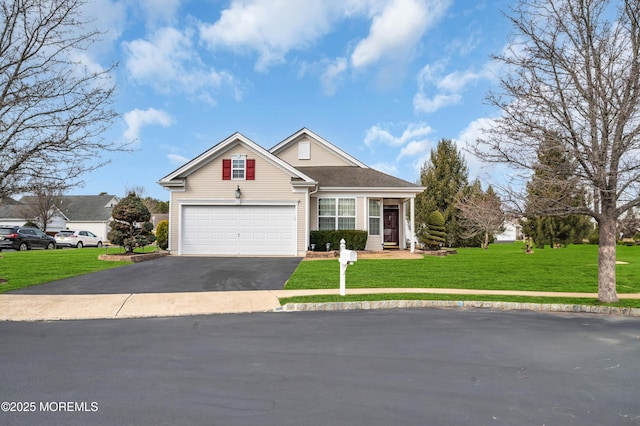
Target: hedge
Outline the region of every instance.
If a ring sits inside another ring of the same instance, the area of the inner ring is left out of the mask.
[[[352,250],[365,250],[368,235],[367,231],[355,230],[333,230],[329,231],[310,231],[310,244],[315,244],[315,251],[326,251],[326,243],[330,243],[330,250],[340,250],[340,240],[344,239],[346,243],[346,248]]]

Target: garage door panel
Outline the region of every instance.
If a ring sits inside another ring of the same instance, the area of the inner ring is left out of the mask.
[[[296,255],[296,219],[294,206],[183,206],[182,215],[182,237],[181,254],[248,255]]]

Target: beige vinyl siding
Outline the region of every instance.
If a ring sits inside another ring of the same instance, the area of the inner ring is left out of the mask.
[[[297,245],[299,253],[304,253],[306,249],[306,233],[304,229],[306,211],[305,206],[306,195],[302,192],[292,192],[291,177],[281,169],[249,150],[243,145],[237,145],[186,177],[186,189],[182,191],[172,191],[171,196],[170,210],[172,227],[170,231],[171,245],[170,249],[177,252],[179,245],[178,241],[180,212],[181,205],[193,201],[203,205],[209,202],[213,204],[231,204],[236,205],[235,190],[239,185],[241,192],[240,206],[243,202],[256,204],[261,201],[268,202],[289,202],[293,201],[297,203]],[[248,159],[256,159],[255,180],[222,180],[222,161],[234,154],[241,154],[246,155]]]
[[[295,167],[308,166],[351,166],[352,164],[348,162],[342,157],[331,151],[311,138],[304,137],[291,144],[285,149],[278,153],[278,157]],[[298,159],[298,141],[310,142],[310,153],[311,155],[309,160],[302,160]]]

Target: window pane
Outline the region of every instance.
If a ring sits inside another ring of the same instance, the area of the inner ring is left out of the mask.
[[[320,217],[319,220],[319,230],[335,230],[335,218],[333,217]]]
[[[369,217],[369,235],[380,235],[380,218],[371,217],[370,219]]]
[[[380,205],[380,201],[378,200],[371,200],[370,198],[369,203],[369,216],[374,217],[379,217],[381,216]]]
[[[355,218],[345,218],[339,217],[338,220],[338,229],[341,230],[354,230],[355,228]]]
[[[355,216],[355,199],[338,199],[338,216]],[[344,229],[349,229],[348,227]]]
[[[327,198],[323,199],[319,199],[319,216],[335,216],[335,199],[330,199]]]
[[[245,160],[243,159],[232,159],[232,178],[235,179],[244,179],[245,177]]]

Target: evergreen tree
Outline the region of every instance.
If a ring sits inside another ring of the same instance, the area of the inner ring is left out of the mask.
[[[463,189],[468,186],[468,170],[464,159],[452,140],[442,139],[438,144],[435,150],[431,151],[430,160],[423,165],[420,175],[420,185],[426,188],[424,192],[417,195],[415,203],[415,214],[416,234],[419,239],[425,237],[428,219],[429,215],[436,210],[442,213],[445,223],[447,238],[445,244],[458,246],[463,244],[462,231],[459,221],[459,211],[456,207],[456,195]]]
[[[567,215],[567,204],[576,208],[586,204],[585,192],[581,189],[574,175],[575,166],[567,157],[554,137],[548,136],[540,145],[538,152],[538,165],[530,181],[527,185],[527,196],[525,212],[525,219],[522,224],[524,233],[531,237],[536,247],[542,248],[546,245],[553,247],[570,243],[579,242],[588,235],[591,229],[591,225],[588,218],[582,215]]]

